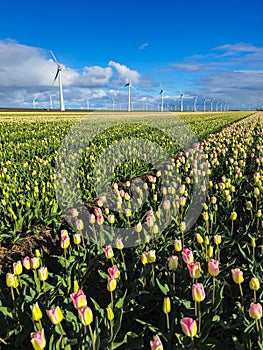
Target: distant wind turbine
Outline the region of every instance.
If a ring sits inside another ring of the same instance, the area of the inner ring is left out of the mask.
[[[53,109],[53,101],[52,97],[56,96],[56,94],[48,94],[50,99],[50,109]]]
[[[161,89],[159,93],[161,96],[161,111],[163,111],[163,94],[167,91],[165,90],[164,90],[161,83],[160,84],[160,89]]]
[[[181,92],[180,97],[180,109],[182,113],[184,109],[183,106],[183,95]]]
[[[54,61],[57,65],[57,70],[53,83],[55,82],[58,77],[59,81],[59,88],[60,106],[60,111],[65,111],[64,101],[63,96],[62,79],[62,72],[64,69],[59,63],[56,58],[53,52],[50,49],[50,52]]]

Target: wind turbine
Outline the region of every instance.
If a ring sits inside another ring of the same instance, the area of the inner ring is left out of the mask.
[[[38,97],[34,97],[32,100],[33,109],[37,108],[36,107],[36,102],[35,102],[37,98]]]
[[[203,103],[203,111],[206,111],[206,100],[204,96]]]
[[[130,77],[128,83],[124,84],[125,85],[121,88],[128,86],[128,107],[127,109],[129,113],[131,110],[131,86],[135,91],[136,89],[132,86],[131,82]]]
[[[180,97],[180,110],[182,113],[184,108],[183,107],[183,95],[181,92]]]
[[[194,96],[194,107],[193,108],[194,112],[197,111],[197,100],[198,96],[196,96],[198,95]]]
[[[160,84],[160,89],[161,89],[159,93],[161,96],[161,111],[163,111],[163,96],[164,92],[166,92],[163,88],[161,82]]]
[[[63,68],[59,63],[56,58],[53,52],[50,49],[50,52],[52,56],[54,61],[57,65],[57,71],[53,82],[53,84],[56,80],[58,76],[59,82],[59,88],[60,106],[60,111],[65,111],[64,101],[63,96],[62,79],[62,74]]]
[[[50,109],[53,109],[53,101],[52,97],[56,96],[56,94],[48,94],[50,99]]]

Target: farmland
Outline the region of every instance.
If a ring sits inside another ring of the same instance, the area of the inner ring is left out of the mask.
[[[158,349],[152,338],[158,335],[165,349],[262,349],[262,264],[263,144],[262,139],[263,113],[242,112],[202,113],[148,113],[95,112],[88,114],[4,113],[0,114],[0,155],[0,253],[1,281],[0,302],[0,342],[8,349],[146,349]]]

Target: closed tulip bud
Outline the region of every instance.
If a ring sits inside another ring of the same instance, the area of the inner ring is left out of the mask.
[[[262,212],[260,208],[257,212],[257,216],[259,219],[262,215]]]
[[[231,215],[231,220],[234,221],[237,219],[237,213],[236,212],[232,212]]]
[[[118,250],[122,250],[124,247],[123,243],[121,239],[116,239],[115,243]]]
[[[171,304],[170,299],[169,297],[165,297],[164,299],[163,306],[163,312],[166,314],[170,313],[171,309]]]
[[[216,204],[217,200],[217,198],[213,196],[212,198],[211,196],[211,202],[212,204]]]
[[[76,280],[74,280],[74,284],[73,288],[74,292],[78,292],[80,290],[78,281]]]
[[[255,197],[258,197],[260,193],[260,191],[258,187],[255,187],[254,189],[254,193]]]
[[[144,265],[148,263],[148,259],[147,255],[148,255],[146,251],[142,253],[141,260],[142,264]]]
[[[70,212],[72,217],[74,218],[78,217],[78,212],[76,208],[72,208]]]
[[[205,245],[209,245],[210,243],[209,237],[207,236],[205,236],[205,242],[204,240]]]
[[[216,277],[219,273],[219,261],[212,259],[211,258],[208,262],[208,271],[210,275]]]
[[[183,261],[187,264],[189,264],[193,263],[194,260],[193,253],[190,249],[187,248],[182,251],[182,255]]]
[[[113,267],[108,268],[108,272],[111,278],[113,278],[118,279],[120,275],[120,272],[117,266],[115,265],[111,266]]]
[[[65,236],[68,236],[68,231],[65,229],[64,229],[60,231],[61,237],[61,238]]]
[[[109,214],[108,216],[108,220],[109,224],[114,224],[115,220],[115,216],[113,214]]]
[[[75,245],[76,244],[77,245],[81,243],[81,234],[77,234],[77,233],[73,235],[73,240]]]
[[[222,239],[221,235],[215,235],[214,238],[214,242],[216,245],[220,245],[222,241]]]
[[[114,313],[111,307],[109,307],[106,309],[107,313],[107,318],[110,322],[111,321],[114,319]]]
[[[40,281],[45,281],[48,277],[48,271],[47,267],[40,267],[38,270],[38,277]]]
[[[23,257],[22,263],[23,267],[27,270],[29,270],[31,268],[30,259],[27,255],[24,259]]]
[[[250,317],[256,320],[259,320],[262,316],[262,308],[261,304],[257,303],[258,304],[254,303],[252,303],[250,304],[249,315]]]
[[[186,223],[185,222],[181,222],[180,225],[180,231],[183,232],[186,230]]]
[[[113,258],[114,254],[113,250],[111,245],[109,245],[104,248],[103,249],[104,252],[107,259],[109,259]]]
[[[82,324],[86,326],[91,324],[93,320],[93,314],[91,308],[87,306],[85,306],[78,309],[79,316],[82,323]]]
[[[97,224],[101,226],[104,222],[104,218],[102,214],[99,214],[97,217]]]
[[[135,225],[135,229],[137,233],[141,232],[142,228],[142,226],[141,222],[139,222]]]
[[[182,249],[182,244],[181,240],[175,240],[174,243],[174,247],[177,252],[180,252]]]
[[[204,212],[202,213],[204,221],[208,222],[207,221],[209,220],[209,216],[207,212]]]
[[[246,203],[246,207],[249,211],[250,210],[253,208],[253,205],[251,201],[247,201]]]
[[[209,258],[212,258],[213,256],[213,250],[214,252],[213,246],[209,246],[208,249],[207,254]]]
[[[34,257],[30,259],[30,265],[31,269],[36,270],[40,265],[40,258],[38,257]]]
[[[69,236],[63,236],[62,238],[61,236],[61,241],[60,245],[62,249],[66,249],[68,248],[70,244],[70,240]]]
[[[76,228],[78,231],[82,231],[84,229],[84,225],[82,220],[78,219],[80,220],[76,220]]]
[[[11,288],[11,287],[13,288],[17,288],[19,283],[18,281],[18,277],[17,279],[16,275],[9,273],[7,273],[6,276],[6,285]]]
[[[195,262],[197,263],[193,263],[187,264],[187,267],[191,278],[196,279],[200,277],[201,275],[201,267],[199,262]]]
[[[81,308],[82,307],[87,306],[87,301],[86,296],[82,290],[79,290],[75,292],[71,294],[70,293],[70,297],[73,303],[73,306],[77,309]]]
[[[256,248],[256,242],[255,238],[251,238],[251,242],[252,248]]]
[[[90,215],[89,213],[89,222],[90,224],[94,224],[96,220],[95,215],[91,213]]]
[[[208,211],[208,206],[205,202],[203,206],[203,207],[205,211]]]
[[[168,266],[169,270],[176,270],[178,266],[178,257],[176,256],[170,256],[172,257],[168,258]]]
[[[260,283],[257,277],[252,277],[254,278],[251,278],[249,285],[251,290],[255,290],[255,291],[259,290],[260,286]]]
[[[116,284],[116,279],[111,277],[109,277],[108,280],[107,284],[107,288],[109,292],[113,292],[116,288],[117,282]]]
[[[19,275],[22,274],[23,266],[22,267],[22,263],[19,259],[19,261],[13,263],[13,272],[15,275]]]
[[[163,345],[158,335],[154,335],[156,336],[153,336],[153,340],[150,341],[150,344],[151,350],[164,350]]]
[[[185,317],[187,318],[183,318],[180,322],[182,329],[185,335],[192,338],[196,336],[197,332],[197,326],[196,321],[191,318]]]
[[[169,210],[171,205],[170,200],[164,200],[163,205],[164,210]]]
[[[192,294],[193,300],[197,301],[195,302],[200,302],[204,300],[205,298],[205,291],[202,283],[195,283],[197,284],[193,284],[192,289]]]
[[[244,279],[243,276],[243,272],[238,268],[233,269],[231,270],[232,274],[232,279],[233,277],[234,282],[238,284],[243,283]]]
[[[156,252],[155,250],[151,250],[147,252],[147,259],[148,263],[154,263],[156,260]]]
[[[47,310],[47,314],[51,322],[55,325],[59,324],[62,320],[63,319],[63,315],[61,310],[59,306],[55,307],[53,307],[49,310]]]
[[[39,307],[38,303],[36,301],[36,303],[31,306],[30,306],[32,314],[32,317],[34,321],[38,322],[42,317],[42,312],[40,308]]]
[[[202,244],[204,241],[202,237],[198,232],[196,235],[196,239],[199,244]]]
[[[159,231],[158,226],[159,225],[155,224],[154,223],[153,228],[152,230],[153,234],[157,234]]]
[[[41,254],[39,249],[36,249],[35,252],[35,256],[37,257],[41,257]]]
[[[45,349],[46,345],[46,340],[44,334],[44,329],[40,329],[42,330],[36,332],[32,332],[30,335],[31,339],[31,343],[34,349],[35,350],[41,350]]]

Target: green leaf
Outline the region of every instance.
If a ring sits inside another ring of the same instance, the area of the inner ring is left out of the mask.
[[[169,288],[167,284],[163,285],[162,285],[158,279],[156,277],[156,281],[158,286],[162,293],[166,296],[168,294],[169,290]]]

